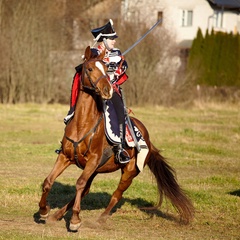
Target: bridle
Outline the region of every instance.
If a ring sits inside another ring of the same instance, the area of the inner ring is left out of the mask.
[[[89,72],[93,71],[93,69],[92,68],[88,68],[87,70],[86,65],[86,64],[90,62],[94,62],[98,61],[103,64],[105,65],[105,63],[101,60],[97,59],[93,59],[88,61],[86,63],[86,60],[83,64],[82,76],[81,80],[82,79],[81,83],[83,88],[86,89],[93,91],[96,91],[94,92],[99,93],[99,89],[98,89],[97,85],[100,80],[104,78],[108,78],[108,76],[103,74],[94,82],[90,76]],[[92,86],[85,85],[84,82],[84,75],[86,74],[91,85]]]

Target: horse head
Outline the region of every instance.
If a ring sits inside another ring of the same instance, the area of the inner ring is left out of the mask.
[[[85,51],[85,60],[83,64],[82,81],[82,85],[84,89],[92,90],[93,91],[97,94],[99,94],[102,98],[103,99],[109,99],[111,98],[113,93],[113,89],[108,77],[107,72],[107,68],[103,60],[105,53],[104,51],[99,55],[94,54],[89,46],[88,46]]]

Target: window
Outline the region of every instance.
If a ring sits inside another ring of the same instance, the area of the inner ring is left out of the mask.
[[[182,10],[182,20],[181,18],[182,22],[181,25],[185,27],[186,26],[192,26],[193,22],[193,11],[191,10]]]
[[[214,19],[213,26],[215,27],[222,28],[223,26],[223,12],[221,11],[222,12],[216,11],[214,13]]]
[[[159,26],[162,26],[163,22],[163,13],[161,10],[159,13],[158,11],[157,21],[161,20],[161,23],[160,21]]]

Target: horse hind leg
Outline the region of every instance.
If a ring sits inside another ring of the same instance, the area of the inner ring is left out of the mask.
[[[39,204],[39,210],[40,218],[44,220],[46,220],[48,216],[50,211],[50,207],[47,202],[47,197],[50,191],[55,180],[71,163],[62,153],[60,153],[56,161],[52,170],[45,180],[44,181],[42,185],[42,195]]]
[[[131,184],[133,179],[137,176],[139,172],[136,167],[135,165],[135,161],[130,161],[128,165],[123,169],[122,170],[122,175],[119,184],[117,188],[113,194],[107,207],[103,213],[101,215],[98,220],[99,223],[103,223],[106,222],[107,218],[109,217],[110,213],[113,208],[119,201],[122,197],[123,194],[128,188]]]

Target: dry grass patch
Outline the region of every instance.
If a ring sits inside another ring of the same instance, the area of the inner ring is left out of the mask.
[[[146,168],[134,181],[132,185],[126,192],[123,198],[106,224],[100,225],[95,222],[106,206],[119,180],[119,172],[97,176],[90,193],[82,202],[83,210],[81,214],[84,223],[78,233],[67,232],[66,224],[70,217],[70,212],[60,221],[56,223],[38,224],[34,220],[37,214],[41,191],[40,186],[51,169],[56,158],[54,151],[59,145],[63,133],[64,125],[62,120],[66,113],[68,107],[59,105],[0,105],[0,134],[0,160],[1,164],[0,175],[0,202],[1,206],[0,223],[0,239],[105,239],[232,239],[240,239],[239,229],[240,215],[240,177],[239,173],[240,165],[240,117],[239,106],[210,104],[206,105],[202,104],[188,109],[156,107],[140,108],[133,108],[136,117],[143,121],[149,130],[152,141],[158,148],[162,149],[162,153],[176,170],[179,182],[192,199],[196,208],[195,220],[188,226],[179,225],[176,221],[177,215],[175,211],[169,203],[164,201],[162,208],[157,211],[148,211],[138,208],[154,205],[157,201],[157,192],[150,171]],[[76,178],[81,174],[81,170],[72,165],[58,178],[49,197],[54,211],[68,201],[74,195]]]

